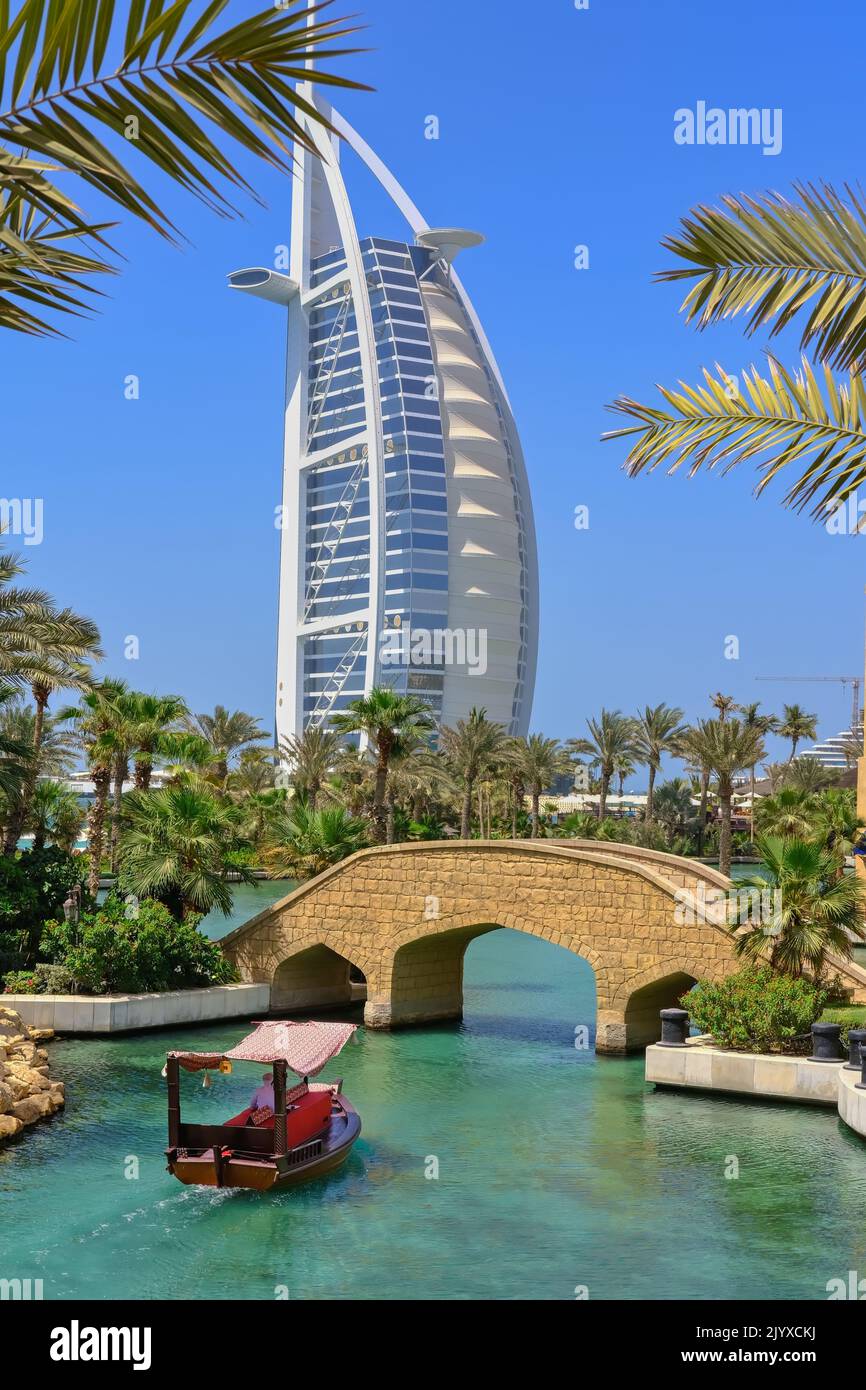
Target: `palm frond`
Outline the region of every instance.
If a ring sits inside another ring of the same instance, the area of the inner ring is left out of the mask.
[[[749,335],[769,324],[771,337],[782,331],[808,305],[810,310],[801,336],[801,349],[811,347],[815,358],[843,371],[866,361],[866,209],[857,194],[846,185],[847,202],[829,185],[796,184],[797,203],[774,191],[755,198],[744,194],[724,196],[721,207],[699,206],[682,220],[680,234],[663,239],[663,246],[688,263],[688,267],[664,270],[656,278],[663,281],[695,281],[680,309],[699,328],[747,312]]]
[[[130,0],[125,21],[111,0],[23,0],[10,20],[7,0],[0,0],[0,161],[0,188],[7,208],[28,207],[46,219],[31,239],[30,256],[0,240],[0,325],[38,334],[50,331],[37,312],[45,306],[70,315],[83,312],[81,276],[105,271],[103,227],[90,220],[54,179],[70,173],[171,241],[182,239],[177,226],[132,170],[131,150],[223,218],[239,212],[229,196],[235,189],[261,201],[225,148],[228,142],[279,170],[291,170],[293,143],[312,149],[314,144],[295,114],[299,111],[333,132],[330,122],[293,84],[370,90],[365,85],[320,69],[318,63],[360,51],[341,43],[359,28],[347,20],[322,17],[332,0],[309,7],[301,0],[278,4],[222,30],[217,26],[229,0]],[[78,249],[39,244],[74,234],[100,242],[98,259]],[[108,52],[120,57],[106,64]]]
[[[760,475],[755,491],[759,495],[786,466],[802,465],[783,498],[783,504],[801,511],[811,504],[812,516],[825,519],[866,480],[866,391],[861,377],[852,371],[844,384],[838,385],[825,364],[823,390],[809,362],[803,358],[800,371],[793,376],[771,357],[767,377],[754,365],[742,374],[743,389],[717,364],[716,375],[705,369],[703,385],[691,387],[680,381],[678,391],[658,387],[670,409],[652,408],[622,395],[607,408],[638,423],[603,434],[603,438],[632,440],[624,466],[630,477],[665,464],[670,475],[687,463],[689,475],[720,466],[725,473],[743,462],[755,461]]]
[[[89,297],[98,297],[102,293],[83,277],[112,273],[113,268],[99,255],[89,255],[83,248],[83,236],[101,240],[106,224],[74,228],[60,224],[50,215],[42,215],[33,204],[16,193],[9,197],[0,189],[0,326],[33,335],[57,335],[60,331],[41,316],[41,309],[59,309],[78,317],[89,311]]]

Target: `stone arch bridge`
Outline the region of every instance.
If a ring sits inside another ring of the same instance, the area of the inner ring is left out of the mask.
[[[659,1009],[673,1005],[698,977],[718,981],[737,967],[729,932],[687,905],[732,886],[718,871],[683,858],[611,842],[542,840],[415,842],[363,850],[305,884],[223,939],[222,946],[246,981],[271,984],[271,1009],[278,1012],[345,1006],[357,995],[350,967],[366,977],[365,1024],[385,1028],[462,1017],[463,956],[471,940],[505,926],[548,940],[584,957],[594,968],[597,992],[597,1051],[616,1055],[641,1048],[659,1037]],[[853,997],[866,1002],[866,970],[844,966]]]

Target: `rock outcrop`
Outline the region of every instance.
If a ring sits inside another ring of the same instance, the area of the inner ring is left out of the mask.
[[[20,1133],[23,1128],[53,1114],[65,1105],[64,1084],[50,1079],[47,1051],[40,1044],[54,1037],[53,1031],[28,1027],[18,1013],[0,1004],[0,1144]]]

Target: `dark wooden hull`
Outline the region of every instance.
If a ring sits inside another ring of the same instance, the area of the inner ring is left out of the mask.
[[[237,1188],[258,1191],[282,1190],[333,1172],[344,1163],[361,1131],[361,1121],[356,1111],[342,1095],[334,1095],[330,1120],[324,1130],[296,1148],[279,1157],[244,1150],[244,1129],[227,1130],[228,1140],[217,1155],[213,1147],[199,1151],[181,1147],[166,1150],[169,1171],[184,1184],[220,1188]]]

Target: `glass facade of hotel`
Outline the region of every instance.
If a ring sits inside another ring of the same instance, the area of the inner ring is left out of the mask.
[[[378,683],[423,698],[437,718],[450,724],[482,705],[514,734],[527,731],[535,665],[537,581],[531,509],[514,422],[495,364],[449,259],[436,244],[358,237],[332,145],[323,161],[300,149],[293,218],[292,280],[299,292],[289,308],[289,372],[283,512],[292,520],[283,538],[277,719],[281,737],[328,722],[331,716]],[[409,635],[423,633],[452,635],[456,644],[410,645]]]

